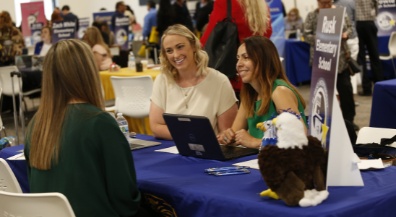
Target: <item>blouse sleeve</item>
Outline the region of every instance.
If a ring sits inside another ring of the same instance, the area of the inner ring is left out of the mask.
[[[150,98],[153,103],[165,111],[166,109],[166,79],[163,78],[166,76],[161,73],[161,74],[157,76],[154,82],[152,95],[151,98]]]
[[[222,80],[222,85],[220,91],[221,91],[218,109],[217,113],[217,117],[219,116],[225,112],[233,106],[238,101],[235,95],[235,93],[229,80],[224,74],[220,74],[221,77],[223,81]]]

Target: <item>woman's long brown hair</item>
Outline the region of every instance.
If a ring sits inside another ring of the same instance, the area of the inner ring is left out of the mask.
[[[99,73],[95,59],[90,47],[82,41],[74,39],[60,41],[53,45],[48,52],[44,61],[43,69],[42,88],[41,101],[40,106],[35,116],[29,124],[26,138],[31,141],[30,150],[30,165],[38,169],[43,170],[51,169],[52,163],[57,163],[60,149],[60,143],[62,136],[62,127],[68,105],[71,100],[77,100],[86,102],[101,109],[104,109],[104,99],[101,90],[101,83]]]
[[[253,117],[254,113],[254,107],[258,94],[261,96],[261,105],[257,112],[257,115],[261,116],[266,114],[269,109],[273,86],[275,80],[280,79],[286,82],[297,94],[304,108],[306,103],[296,88],[291,84],[286,75],[283,68],[275,45],[267,38],[263,36],[253,36],[245,39],[243,42],[245,44],[247,53],[253,63],[255,70],[253,75],[253,79],[257,80],[261,88],[261,93],[258,93],[256,91],[250,84],[242,84],[241,97],[242,106],[246,107],[248,117]]]
[[[84,38],[91,48],[97,44],[101,45],[102,46],[106,49],[108,56],[111,57],[110,51],[108,46],[104,41],[99,29],[96,27],[88,27],[86,30],[83,38]]]

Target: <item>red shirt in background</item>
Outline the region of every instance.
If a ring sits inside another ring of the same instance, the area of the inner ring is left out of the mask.
[[[210,17],[209,23],[206,30],[204,34],[200,40],[203,48],[210,34],[217,23],[223,20],[227,17],[227,0],[216,0],[214,3],[214,7]],[[250,30],[248,23],[244,16],[244,12],[239,4],[238,0],[231,0],[232,6],[232,16],[235,20],[237,25],[238,31],[238,36],[241,43],[245,39],[253,35],[253,31]],[[234,79],[230,79],[232,86],[236,89],[240,90],[242,86],[242,82],[236,82],[235,77]],[[265,37],[270,38],[272,34],[271,20],[266,31],[264,35]],[[270,19],[270,12],[268,7],[268,15]],[[259,35],[258,33],[254,35]]]

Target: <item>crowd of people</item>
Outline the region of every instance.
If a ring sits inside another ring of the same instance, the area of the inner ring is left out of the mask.
[[[133,158],[128,147],[128,143],[114,119],[104,111],[104,101],[99,72],[107,69],[112,62],[110,50],[114,36],[107,23],[96,21],[86,31],[82,40],[72,39],[51,43],[51,23],[63,20],[78,20],[77,16],[72,13],[69,6],[64,6],[61,11],[54,10],[50,22],[41,29],[41,41],[35,46],[35,54],[46,56],[43,67],[42,90],[40,107],[27,128],[25,151],[31,193],[60,192],[66,196],[77,216],[147,216],[151,209],[139,205],[142,196],[137,187]],[[234,143],[250,148],[261,148],[263,132],[256,128],[256,124],[270,119],[281,111],[291,109],[299,117],[307,132],[307,120],[304,114],[306,104],[297,88],[290,83],[282,66],[277,49],[270,39],[272,33],[270,9],[264,0],[232,0],[232,15],[237,26],[240,45],[236,54],[237,61],[236,68],[238,77],[230,80],[223,73],[207,66],[210,58],[203,48],[216,23],[227,17],[227,0],[201,0],[196,4],[195,27],[184,0],[178,0],[172,5],[169,0],[160,0],[158,10],[154,1],[148,1],[147,14],[144,19],[143,37],[149,37],[154,26],[160,35],[160,52],[161,74],[156,77],[151,98],[150,125],[155,138],[173,140],[162,114],[167,113],[206,116],[209,120],[220,144]],[[366,1],[340,0],[318,0],[318,8],[310,12],[303,23],[297,8],[291,9],[284,21],[288,30],[302,28],[305,41],[311,45],[311,65],[313,56],[319,9],[346,7],[348,12],[344,20],[342,39],[353,58],[363,59],[363,47],[367,46],[372,63],[376,81],[383,80],[382,71],[375,59],[378,55],[378,46],[372,40],[376,32],[372,13],[367,9],[379,7],[371,5],[372,1]],[[337,89],[344,119],[352,125],[356,114],[351,79],[344,52],[341,48],[338,63]],[[23,44],[22,36],[5,11],[0,16],[0,31],[6,30],[12,32],[14,44]],[[129,16],[131,29],[135,28],[136,19],[132,11],[122,2],[117,2],[111,23],[114,28],[116,17]],[[371,84],[363,75],[364,95],[371,95]],[[358,33],[368,30],[372,35]],[[14,52],[18,54],[19,50],[15,48]],[[363,73],[367,73],[364,65]]]

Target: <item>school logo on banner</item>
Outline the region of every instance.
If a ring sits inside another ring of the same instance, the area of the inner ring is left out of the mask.
[[[115,22],[115,29],[114,27],[115,33],[115,39],[114,43],[118,45],[121,45],[121,48],[124,50],[128,50],[128,35],[129,21],[129,17],[116,17]]]
[[[53,44],[59,41],[69,39],[75,38],[76,33],[75,29],[76,27],[76,23],[72,21],[63,21],[59,22],[55,22],[52,27],[53,29],[52,42]]]
[[[379,10],[378,11],[377,19],[376,23],[378,27],[378,35],[381,36],[388,36],[394,31],[396,31],[396,0],[379,0],[378,5]]]
[[[43,26],[43,23],[34,23],[30,25],[31,33],[31,39],[33,47],[36,43],[37,43],[41,41],[41,30]]]

